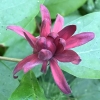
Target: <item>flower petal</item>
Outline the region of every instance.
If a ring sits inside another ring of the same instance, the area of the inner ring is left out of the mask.
[[[62,53],[65,49],[66,45],[66,41],[62,38],[61,38],[59,39],[58,40],[58,41],[56,53],[59,54],[57,53]],[[56,40],[56,42],[57,42],[57,41]]]
[[[51,51],[46,49],[41,49],[43,50],[40,50],[38,54],[38,58],[42,60],[48,60],[53,56]]]
[[[94,38],[94,33],[92,32],[84,32],[73,36],[66,41],[66,49],[73,48],[84,44],[90,41]]]
[[[77,53],[72,50],[65,50],[61,53],[57,54],[55,54],[54,59],[55,57],[58,61],[63,62],[74,62],[72,63],[76,62],[76,64],[79,64],[80,60],[81,62],[80,58]]]
[[[15,77],[17,76],[14,76],[16,73],[23,69],[25,73],[29,71],[30,69],[39,64],[43,62],[40,60],[39,59],[37,56],[37,54],[33,54],[29,56],[28,56],[18,63],[13,72],[13,76]]]
[[[72,63],[78,65],[81,61],[81,59],[77,59],[71,62]]]
[[[53,55],[55,53],[56,47],[54,43],[53,44],[54,40],[52,37],[48,37],[46,38],[47,40],[47,49],[51,51]]]
[[[50,24],[48,21],[48,20],[45,19],[45,21],[44,19],[41,25],[41,30],[40,35],[41,37],[44,36],[42,37],[47,37],[50,32],[51,25]]]
[[[47,20],[50,25],[51,25],[51,21],[50,14],[48,10],[45,6],[41,4],[40,6],[40,10],[42,18],[42,21]]]
[[[70,88],[61,70],[58,65],[56,60],[55,59],[51,59],[50,62],[50,67],[52,72],[52,76],[53,76],[55,82],[62,92],[66,94],[70,94],[71,92]]]
[[[42,64],[44,62],[38,58],[33,58],[31,61],[26,63],[23,67],[23,69],[25,73],[32,69],[33,68],[37,65]]]
[[[48,36],[49,38],[49,36],[53,38],[54,39],[55,39],[59,36],[58,33],[51,32]]]
[[[42,49],[46,49],[47,47],[47,43],[45,42],[47,42],[45,37],[39,37],[36,42],[36,46],[35,47],[37,50],[37,52],[41,50]]]
[[[51,25],[51,21],[50,14],[48,10],[45,6],[41,4],[40,7],[40,11],[42,16],[42,20],[41,29],[40,36],[42,36],[46,37],[50,32]]]
[[[67,26],[64,28],[59,32],[58,33],[60,38],[62,38],[66,40],[73,35],[76,30],[76,26],[74,25],[71,25]]]
[[[34,47],[35,45],[34,41],[30,38],[29,34],[24,33],[25,36],[30,45],[34,48],[36,47]]]
[[[57,33],[62,29],[64,23],[64,19],[59,13],[56,18],[56,20],[53,27],[52,32]]]
[[[12,26],[7,26],[7,29],[9,29],[15,32],[25,38],[26,38],[24,34],[25,32],[31,39],[31,40],[35,41],[36,39],[33,35],[28,32],[21,27],[20,26],[10,25]]]
[[[42,68],[41,67],[41,72],[46,73],[48,61],[43,61]]]

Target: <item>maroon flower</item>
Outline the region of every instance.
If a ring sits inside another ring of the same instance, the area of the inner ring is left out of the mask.
[[[66,27],[62,29],[62,28],[64,21],[63,17],[62,16],[58,14],[55,22],[53,28],[51,28],[51,22],[50,15],[48,10],[44,5],[40,5],[40,9],[42,17],[42,22],[41,26],[40,35],[39,37],[35,37],[28,32],[22,28],[21,27],[12,25],[7,27],[9,29],[14,31],[18,34],[25,38],[30,44],[34,50],[33,54],[28,56],[18,63],[13,72],[13,76],[14,75],[19,71],[22,70],[26,73],[27,72],[34,67],[39,64],[43,64],[42,65],[41,71],[45,73],[47,69],[47,65],[49,62],[51,70],[55,82],[60,89],[63,93],[67,94],[71,93],[70,87],[69,87],[63,74],[61,70],[58,65],[58,62],[56,61],[65,62],[70,62],[74,64],[79,64],[79,63],[81,60],[79,56],[75,51],[71,50],[70,49],[84,44],[88,42],[94,38],[94,33],[90,32],[85,32],[72,36],[76,30],[76,26],[75,25],[71,25],[67,26]]]

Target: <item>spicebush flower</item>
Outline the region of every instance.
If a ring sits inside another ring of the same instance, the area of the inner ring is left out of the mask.
[[[57,15],[56,20],[54,24],[53,28],[51,28],[51,20],[50,15],[48,10],[44,5],[40,5],[40,10],[42,17],[42,21],[41,25],[40,36],[36,37],[35,37],[31,34],[22,28],[21,27],[12,25],[7,27],[8,29],[12,30],[26,39],[34,50],[32,54],[28,56],[18,63],[13,72],[14,78],[15,76],[15,74],[21,70],[22,70],[26,73],[27,72],[31,69],[35,67],[36,65],[41,64],[42,64],[41,71],[45,73],[47,69],[47,65],[49,62],[52,75],[53,77],[55,82],[60,89],[63,93],[67,94],[71,93],[71,90],[60,68],[58,64],[58,61],[63,62],[70,62],[74,64],[79,64],[81,60],[79,56],[75,51],[74,51],[70,49],[84,44],[88,42],[94,38],[94,33],[90,32],[83,32],[79,34],[75,35],[72,34],[74,34],[76,30],[76,26],[75,25],[71,25],[67,26],[62,29],[64,21],[64,18],[59,14]]]

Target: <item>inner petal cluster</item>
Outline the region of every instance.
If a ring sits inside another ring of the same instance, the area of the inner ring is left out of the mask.
[[[52,58],[57,50],[56,51],[57,47],[55,43],[55,39],[51,36],[46,36],[48,37],[38,37],[35,43],[35,49],[33,53],[34,54],[38,54],[38,58],[42,60],[48,60]]]
[[[52,58],[52,52],[51,51],[46,49],[41,49],[43,50],[40,50],[38,54],[38,58],[42,60],[50,60],[48,59]]]

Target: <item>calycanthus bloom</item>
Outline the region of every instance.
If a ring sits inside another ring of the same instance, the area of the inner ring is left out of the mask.
[[[45,73],[47,69],[47,65],[49,62],[52,75],[53,77],[55,82],[60,89],[63,93],[67,94],[71,93],[71,90],[60,68],[58,64],[58,61],[63,62],[70,62],[74,64],[79,64],[81,60],[79,56],[75,51],[71,50],[70,49],[84,44],[88,42],[94,38],[94,33],[90,32],[83,32],[79,34],[75,35],[72,34],[74,34],[76,30],[76,26],[75,25],[71,25],[67,26],[62,29],[64,21],[64,18],[59,14],[57,15],[56,20],[54,24],[53,28],[51,28],[51,20],[50,15],[48,10],[44,5],[40,5],[40,10],[42,17],[42,21],[41,25],[40,36],[39,37],[35,37],[28,32],[22,28],[21,27],[12,25],[6,28],[12,30],[23,37],[28,41],[32,48],[34,48],[33,54],[32,54],[28,56],[18,63],[13,72],[14,78],[15,76],[15,75],[18,71],[22,70],[26,73],[27,72],[31,69],[35,67],[36,65],[41,64],[42,64],[41,71]]]

